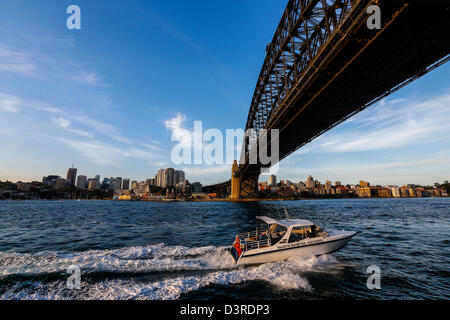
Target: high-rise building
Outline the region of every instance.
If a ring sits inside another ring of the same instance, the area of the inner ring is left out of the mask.
[[[178,179],[176,184],[181,183],[179,182],[184,182],[186,180],[185,176],[185,172],[181,170],[176,171],[178,172]]]
[[[66,179],[68,183],[72,186],[75,186],[77,174],[77,169],[72,167],[73,168],[69,168],[67,173],[67,177]]]
[[[177,182],[178,184],[179,178],[179,171],[175,170],[173,173],[172,185],[175,186],[176,186]]]
[[[165,172],[165,170],[164,169],[160,169],[157,174],[156,178],[157,180],[156,185],[159,187],[163,187],[163,183]]]
[[[120,177],[116,177],[114,180],[114,188],[115,192],[116,190],[120,190],[122,187],[122,178]]]
[[[277,185],[277,177],[274,175],[270,175],[269,178],[269,185],[272,187],[276,187]]]
[[[316,184],[316,183],[311,175],[307,178],[305,185],[306,183],[306,187],[309,188],[315,188]]]
[[[86,188],[87,178],[87,177],[83,175],[79,175],[77,179],[76,186],[79,189],[84,189]]]
[[[130,188],[130,179],[125,178],[124,180],[123,178],[122,189],[125,190],[129,190]]]
[[[163,182],[163,186],[161,187],[165,188],[173,186],[175,171],[173,168],[169,168],[165,170],[165,172]]]

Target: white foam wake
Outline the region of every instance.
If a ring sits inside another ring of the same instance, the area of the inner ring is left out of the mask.
[[[131,277],[127,279],[111,279],[90,283],[82,282],[82,289],[75,294],[67,289],[64,281],[56,281],[49,283],[45,283],[38,281],[23,281],[15,284],[6,290],[0,295],[0,299],[84,299],[117,300],[139,299],[148,300],[171,300],[180,298],[184,294],[215,284],[226,285],[240,284],[245,282],[258,280],[267,282],[281,290],[302,290],[309,291],[313,289],[304,276],[304,272],[317,271],[337,261],[331,256],[323,256],[317,258],[313,257],[308,259],[294,258],[284,262],[270,263],[257,266],[233,268],[228,267],[221,270],[204,271],[197,275],[181,276],[154,281],[145,281]],[[196,253],[203,253],[203,257],[210,255],[204,262],[220,265],[224,260],[219,260],[223,248],[217,248],[211,252],[212,247],[193,249]],[[193,253],[190,249],[179,247],[171,252],[184,256]],[[128,255],[131,251],[124,249]],[[224,264],[228,263],[226,256]],[[142,258],[141,253],[136,256]]]
[[[159,244],[142,247],[131,247],[114,250],[95,250],[77,253],[62,253],[47,251],[36,254],[0,253],[0,276],[17,275],[43,275],[51,273],[64,273],[70,265],[78,265],[84,275],[93,272],[138,273],[184,270],[204,270],[233,268],[235,263],[225,247],[209,247],[189,248],[181,246],[167,246],[163,244]]]

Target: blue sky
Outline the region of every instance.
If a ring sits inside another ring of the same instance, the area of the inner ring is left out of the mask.
[[[244,128],[253,91],[265,54],[265,46],[271,40],[287,1],[94,1],[40,1],[2,0],[0,8],[0,180],[40,180],[44,175],[53,174],[64,175],[72,163],[85,175],[120,176],[140,180],[153,176],[159,168],[174,166],[170,159],[171,148],[176,144],[170,137],[179,129],[192,130],[194,121],[203,121],[204,128],[235,129]],[[355,183],[362,179],[381,184],[432,183],[450,179],[450,78],[447,64],[334,129],[281,162],[279,178],[301,181],[310,174],[319,179]],[[177,167],[185,170],[190,181],[200,181],[205,184],[228,180],[230,173],[229,165],[183,166]],[[66,25],[66,8],[72,4],[80,5],[82,12],[82,30],[67,30]]]

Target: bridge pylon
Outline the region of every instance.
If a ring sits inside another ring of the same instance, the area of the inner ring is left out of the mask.
[[[244,175],[240,172],[238,163],[235,160],[232,167],[231,184],[231,201],[238,201],[244,199],[255,199],[257,195],[257,190],[259,175],[250,175],[246,174]]]

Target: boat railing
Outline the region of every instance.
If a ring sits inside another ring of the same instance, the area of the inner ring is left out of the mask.
[[[240,240],[242,245],[244,246],[245,250],[252,250],[271,246],[271,240],[269,236],[269,230],[258,230],[256,231],[238,234],[238,236]],[[260,239],[260,237],[264,234],[266,238],[264,239]]]

